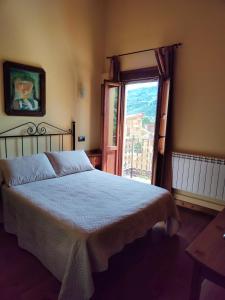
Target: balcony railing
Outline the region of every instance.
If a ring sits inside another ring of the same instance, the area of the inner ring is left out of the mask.
[[[146,181],[150,182],[151,177],[152,173],[152,158],[153,154],[151,149],[153,149],[152,144],[153,146],[153,140],[149,139],[137,138],[126,138],[125,141],[124,146],[125,146],[123,158],[123,176],[135,179],[142,181]]]

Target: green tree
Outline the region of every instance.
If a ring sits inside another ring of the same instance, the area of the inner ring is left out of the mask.
[[[134,144],[134,152],[138,154],[138,153],[142,153],[142,144],[139,142],[138,142]]]
[[[142,119],[142,127],[143,127],[148,124],[152,122],[151,121],[150,117],[146,116],[145,115]]]

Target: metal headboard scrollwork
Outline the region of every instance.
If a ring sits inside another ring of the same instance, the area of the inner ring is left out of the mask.
[[[75,123],[73,120],[71,128],[72,129],[66,130],[46,122],[43,122],[36,124],[32,122],[27,122],[14,127],[4,131],[0,133],[0,141],[3,140],[4,146],[5,157],[8,158],[8,143],[7,143],[9,139],[16,139],[21,141],[21,151],[22,157],[24,154],[24,139],[29,138],[36,139],[36,153],[39,153],[39,137],[46,137],[48,145],[49,150],[52,151],[52,137],[59,137],[59,145],[58,150],[63,152],[64,148],[64,135],[72,135],[72,149],[75,150]],[[17,133],[18,130],[22,130],[22,133]]]

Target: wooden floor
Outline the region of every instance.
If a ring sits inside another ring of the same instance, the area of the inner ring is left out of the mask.
[[[158,227],[149,232],[147,236],[129,245],[120,253],[111,258],[108,271],[102,273],[94,274],[94,278],[96,290],[92,300],[174,300],[188,300],[189,296],[192,268],[193,267],[191,259],[187,256],[184,250],[193,239],[211,220],[209,216],[194,212],[184,209],[180,209],[182,221],[182,226],[177,236],[170,238],[165,235],[162,229]],[[60,284],[41,264],[37,259],[27,252],[18,247],[16,237],[6,233],[1,224],[0,229],[0,300],[56,300],[60,288]],[[225,300],[225,290],[205,280],[202,287],[201,300]]]

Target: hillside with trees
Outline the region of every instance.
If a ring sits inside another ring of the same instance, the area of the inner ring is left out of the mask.
[[[144,113],[145,117],[144,118],[146,123],[151,122],[155,122],[155,118],[157,105],[157,94],[158,88],[157,86],[153,86],[151,87],[145,87],[134,89],[128,91],[127,100],[127,115],[130,115],[140,113]]]

